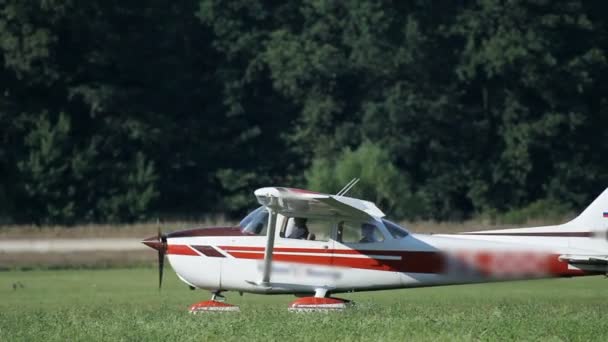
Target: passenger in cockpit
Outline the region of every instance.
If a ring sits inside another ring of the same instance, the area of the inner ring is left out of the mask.
[[[368,243],[377,242],[374,236],[375,226],[367,223],[363,223],[361,227],[361,233],[362,239],[358,242],[363,243]]]

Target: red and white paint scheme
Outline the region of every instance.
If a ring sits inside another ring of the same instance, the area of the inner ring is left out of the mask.
[[[237,310],[228,304],[217,305],[221,292],[232,291],[266,294],[294,294],[302,298],[293,302],[290,308],[300,310],[324,308],[340,309],[345,307],[345,301],[331,297],[335,294],[348,292],[553,277],[565,277],[604,274],[608,273],[608,188],[575,219],[562,225],[528,228],[483,231],[455,234],[415,234],[384,218],[384,213],[371,202],[338,195],[332,195],[291,188],[271,187],[256,190],[255,194],[261,206],[243,219],[238,227],[201,228],[174,232],[145,239],[143,243],[159,251],[160,281],[165,254],[180,279],[190,287],[210,290],[213,294],[212,300],[193,305],[192,311]],[[293,231],[302,229],[307,230],[297,238]]]

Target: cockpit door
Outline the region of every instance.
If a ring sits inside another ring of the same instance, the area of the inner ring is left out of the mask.
[[[284,217],[283,220],[277,220],[277,235],[275,241],[273,257],[272,280],[274,282],[289,284],[298,284],[313,289],[318,287],[327,288],[334,288],[335,277],[332,268],[332,259],[334,244],[332,237],[332,223],[327,219],[307,218],[304,224],[308,234],[298,234],[296,225],[293,217]]]

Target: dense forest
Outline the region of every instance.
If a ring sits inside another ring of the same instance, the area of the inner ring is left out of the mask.
[[[69,224],[87,222],[127,222],[136,220],[197,217],[212,213],[240,214],[256,205],[251,191],[261,186],[277,185],[303,187],[334,193],[355,176],[362,180],[351,194],[377,202],[393,218],[452,220],[534,206],[549,210],[582,207],[608,185],[608,166],[602,155],[608,155],[608,5],[605,1],[497,0],[460,1],[198,0],[171,1],[59,0],[0,0],[0,223]]]

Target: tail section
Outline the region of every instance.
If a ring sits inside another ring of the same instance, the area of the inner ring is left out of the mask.
[[[559,254],[559,261],[568,263],[568,269],[578,269],[593,274],[604,273],[608,276],[608,189],[605,189],[582,213],[569,222],[559,225],[510,229],[480,231],[460,233],[468,238],[480,239],[492,241],[524,244],[553,249]]]
[[[608,187],[579,215],[569,222],[559,225],[537,227],[479,231],[461,233],[468,235],[485,235],[524,236],[568,237],[594,237],[605,236],[608,229]]]
[[[608,187],[578,216],[574,219],[562,225],[564,227],[582,229],[592,231],[605,230],[608,226]]]

